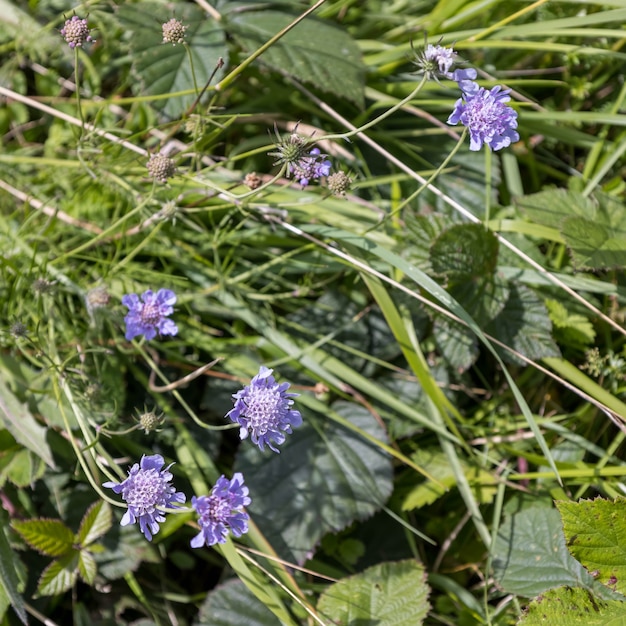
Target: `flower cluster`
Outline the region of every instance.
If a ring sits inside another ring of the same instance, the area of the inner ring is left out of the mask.
[[[161,335],[176,335],[178,331],[176,324],[166,316],[173,314],[173,306],[176,301],[176,295],[169,289],[159,289],[156,294],[151,290],[147,290],[141,295],[141,299],[134,293],[123,296],[122,302],[129,310],[124,319],[126,326],[125,339],[130,340],[139,335],[144,335],[149,340],[153,339],[157,333]]]
[[[104,487],[111,488],[116,494],[120,494],[128,506],[127,510],[121,521],[122,526],[138,522],[141,531],[149,541],[159,530],[159,523],[165,522],[164,509],[181,508],[177,505],[184,503],[187,497],[181,492],[176,492],[175,488],[169,484],[172,479],[172,475],[169,471],[169,466],[163,469],[164,460],[161,455],[156,454],[149,456],[143,456],[139,464],[135,463],[131,468],[126,479],[121,484],[110,481],[103,484]]]
[[[200,531],[191,541],[191,546],[196,549],[205,545],[209,546],[219,543],[225,543],[229,531],[237,538],[248,531],[248,524],[249,516],[243,509],[250,504],[251,500],[248,496],[249,490],[244,485],[242,473],[236,473],[230,481],[223,476],[218,479],[209,496],[192,497],[192,505],[199,518]]]
[[[286,393],[290,386],[287,382],[278,384],[272,375],[273,370],[262,365],[258,374],[252,379],[251,383],[232,396],[235,401],[234,408],[227,413],[227,417],[240,425],[240,439],[245,439],[251,433],[252,442],[257,445],[263,451],[266,444],[274,452],[279,452],[272,444],[281,445],[285,440],[285,433],[292,433],[291,428],[301,426],[302,418],[300,412],[291,408],[293,404],[292,398],[300,394]]]
[[[458,55],[454,49],[439,45],[428,44],[422,53],[418,55],[415,62],[429,79],[433,79],[437,80],[440,77],[459,82],[463,80],[475,79],[477,75],[476,70],[472,68],[466,69],[456,69],[453,73],[452,68],[457,61]]]
[[[506,104],[510,99],[509,90],[502,90],[500,86],[496,86],[488,90],[471,81],[460,81],[463,97],[458,99],[453,112],[448,119],[448,123],[455,125],[460,122],[468,128],[470,136],[470,150],[477,151],[484,145],[495,151],[508,147],[511,143],[519,140],[519,135],[517,131],[517,112]]]
[[[73,17],[65,21],[64,27],[60,31],[61,36],[65,39],[70,48],[80,47],[87,42],[92,42],[93,40],[90,34],[90,30],[86,19],[74,15]]]

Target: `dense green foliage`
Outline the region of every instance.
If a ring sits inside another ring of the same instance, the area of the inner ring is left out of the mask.
[[[348,625],[601,624],[626,619],[624,591],[626,387],[626,212],[624,98],[626,1],[317,0],[173,2],[0,0],[0,497],[0,623],[211,626],[295,624]],[[249,532],[215,547],[190,548],[199,521],[191,509],[169,514],[150,543],[135,525],[119,525],[127,505],[102,483],[122,480],[143,455],[163,455],[177,489],[190,496],[208,494],[219,476],[242,472],[251,497]],[[462,92],[456,82],[419,73],[425,38],[457,50],[461,68],[476,68],[480,86],[509,88],[520,139],[504,149],[471,151],[464,127],[445,124]],[[303,420],[276,453],[255,447],[225,415],[262,364],[290,386]],[[123,295],[164,288],[176,292],[175,335],[125,340]],[[285,154],[316,144],[342,178],[322,177],[302,186]],[[73,14],[87,19],[94,41],[70,49],[60,31]],[[183,44],[163,43],[162,24],[174,17],[186,26]],[[165,154],[163,182],[149,158]]]

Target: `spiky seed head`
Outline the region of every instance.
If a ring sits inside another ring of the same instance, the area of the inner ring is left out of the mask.
[[[139,417],[140,428],[147,434],[154,431],[158,429],[163,422],[163,415],[158,415],[153,411],[144,411]]]
[[[159,182],[166,183],[168,179],[174,176],[176,169],[174,161],[170,158],[163,154],[160,153],[151,155],[150,159],[146,166],[151,176]]]

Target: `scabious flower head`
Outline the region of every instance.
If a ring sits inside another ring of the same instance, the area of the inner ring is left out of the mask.
[[[170,158],[163,154],[160,153],[151,155],[149,160],[146,166],[151,176],[159,182],[166,183],[168,179],[175,175],[176,169],[174,161]]]
[[[103,483],[104,487],[111,488],[116,494],[120,494],[128,506],[127,510],[121,521],[122,526],[138,522],[141,531],[150,542],[159,529],[159,523],[165,522],[165,514],[157,507],[166,508],[179,508],[178,504],[184,503],[187,497],[181,492],[177,492],[171,484],[172,474],[168,471],[170,466],[163,469],[164,459],[160,454],[148,456],[143,455],[140,464],[135,463],[129,471],[128,476],[122,483],[109,482]]]
[[[457,100],[454,110],[447,120],[448,124],[455,125],[460,122],[469,129],[470,137],[470,150],[477,151],[484,145],[496,151],[508,146],[512,143],[519,140],[519,135],[517,131],[517,112],[505,103],[510,100],[509,91],[496,86],[488,90],[471,81],[465,80],[459,83],[463,93],[463,97]]]
[[[167,22],[162,24],[162,33],[163,39],[162,43],[171,43],[174,45],[184,43],[185,31],[187,30],[187,26],[182,24],[179,20],[172,18]]]
[[[140,414],[138,418],[139,424],[139,428],[143,430],[147,434],[156,430],[163,424],[164,418],[163,414],[158,414],[154,411],[150,411],[144,410],[144,412]]]
[[[275,151],[267,153],[276,158],[274,165],[279,165],[286,164],[289,166],[307,155],[309,148],[311,142],[297,133],[297,125],[294,132],[282,139],[278,134],[277,128],[275,130],[276,138]]]
[[[73,17],[65,21],[64,27],[60,31],[61,36],[63,36],[70,48],[80,47],[85,43],[93,41],[88,24],[86,19],[74,15]]]
[[[436,80],[440,77],[458,81],[476,78],[477,74],[476,70],[472,68],[452,70],[453,65],[456,63],[458,55],[454,49],[445,46],[428,44],[421,54],[417,54],[415,62],[422,72],[426,74],[427,78]]]
[[[278,384],[272,375],[273,370],[261,365],[258,375],[252,379],[250,384],[233,395],[234,407],[225,415],[240,425],[240,438],[245,440],[250,430],[252,442],[257,445],[262,451],[266,445],[275,452],[280,452],[272,444],[281,445],[285,440],[285,433],[292,433],[291,428],[300,426],[303,422],[300,412],[291,408],[293,404],[292,398],[300,394],[285,393],[290,386],[287,382]]]
[[[330,161],[326,159],[326,155],[321,153],[319,148],[313,148],[309,153],[293,163],[289,163],[289,173],[295,177],[303,187],[308,185],[311,180],[317,179],[323,176],[328,176],[332,165]]]
[[[193,496],[191,501],[192,505],[199,517],[200,532],[191,541],[191,547],[198,548],[204,545],[210,546],[219,543],[225,543],[229,530],[236,538],[247,532],[249,516],[243,509],[250,504],[251,500],[248,496],[249,490],[244,484],[242,473],[236,473],[230,481],[223,475],[219,478],[212,490],[210,495],[197,497]]]
[[[130,310],[124,319],[126,326],[125,339],[130,340],[139,335],[143,334],[149,340],[153,339],[157,333],[161,335],[176,335],[178,331],[176,324],[166,317],[173,313],[173,306],[176,301],[176,296],[170,289],[159,289],[155,295],[152,290],[145,291],[141,296],[141,301],[135,293],[124,295],[121,303]]]

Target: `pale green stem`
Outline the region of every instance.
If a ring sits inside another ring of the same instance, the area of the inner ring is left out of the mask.
[[[491,209],[492,179],[492,152],[490,146],[485,146],[484,155],[485,153],[485,211],[484,224],[486,229],[488,229]]]
[[[85,122],[81,104],[80,89],[79,64],[79,59],[78,54],[79,48],[77,45],[74,49],[75,79],[75,93],[77,106],[77,110],[78,116],[80,120],[80,126],[79,141],[82,137],[85,129]]]
[[[187,53],[190,65],[195,94],[197,98],[200,92],[199,92],[193,58],[189,45],[185,42],[183,45]]]
[[[424,75],[414,90],[404,98],[389,109],[377,117],[362,126],[346,132],[327,135],[320,137],[315,141],[341,139],[346,139],[362,132],[374,126],[400,109],[406,104],[413,100],[425,84],[428,76]]]

